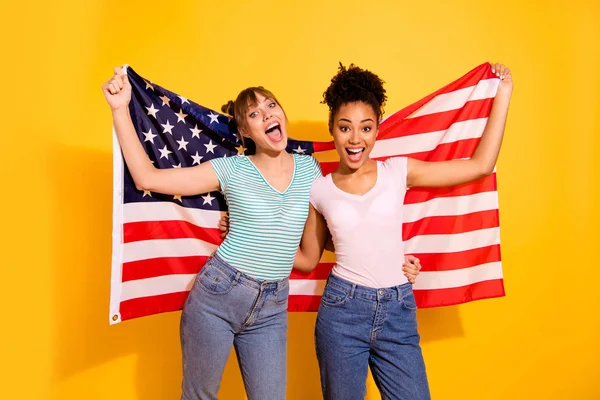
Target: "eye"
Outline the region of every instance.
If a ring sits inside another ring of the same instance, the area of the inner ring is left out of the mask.
[[[269,108],[273,108],[277,105],[276,104],[275,102],[271,102],[268,106]]]
[[[363,132],[369,132],[373,129],[369,126],[365,127],[362,128]]]
[[[349,127],[345,126],[341,126],[340,128],[339,126],[339,130],[342,132],[348,132],[350,130]]]
[[[251,118],[253,118],[257,116],[258,114],[258,112],[256,111],[252,112],[248,115]]]

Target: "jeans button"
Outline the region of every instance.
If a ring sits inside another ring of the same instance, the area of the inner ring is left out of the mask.
[[[384,295],[385,294],[385,290],[381,289],[380,288],[379,293],[380,295]]]

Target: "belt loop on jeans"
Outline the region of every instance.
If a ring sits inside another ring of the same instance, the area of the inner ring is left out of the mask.
[[[236,285],[239,280],[240,276],[241,278],[241,273],[242,272],[238,271],[237,270],[236,275],[232,283],[232,284]]]
[[[400,302],[402,299],[402,291],[400,287],[401,286],[396,286],[395,288],[397,292],[397,300]]]
[[[355,290],[356,288],[356,284],[352,284],[351,287],[349,297],[352,298],[354,297]]]

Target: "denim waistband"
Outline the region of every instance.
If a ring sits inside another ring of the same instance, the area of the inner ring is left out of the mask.
[[[256,279],[238,270],[230,265],[220,257],[215,254],[207,260],[206,266],[209,265],[217,269],[232,281],[254,289],[261,289],[264,291],[271,291],[278,292],[289,287],[289,279],[285,278],[280,280],[270,281]]]
[[[349,295],[350,298],[360,298],[370,300],[400,300],[412,293],[412,285],[408,282],[397,286],[382,288],[374,288],[358,285],[341,278],[331,273],[328,278],[327,282],[327,286],[343,292]]]

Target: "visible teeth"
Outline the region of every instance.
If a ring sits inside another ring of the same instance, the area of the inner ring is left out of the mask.
[[[355,154],[359,153],[363,151],[362,147],[361,149],[347,149],[347,151]]]
[[[267,127],[266,130],[269,130],[275,127],[278,127],[279,125],[279,123],[273,123]]]

